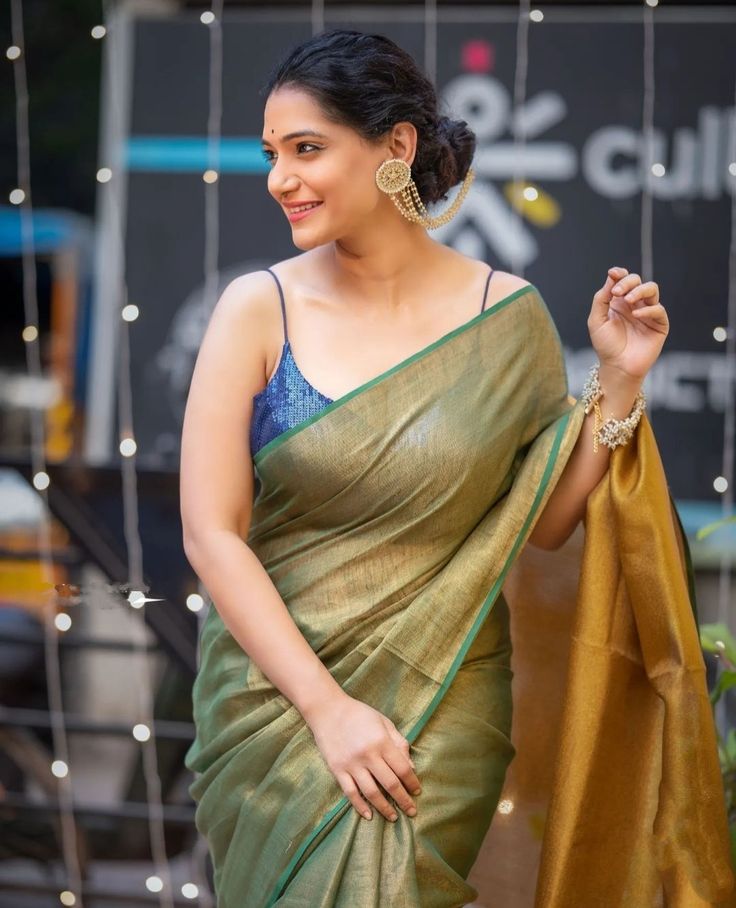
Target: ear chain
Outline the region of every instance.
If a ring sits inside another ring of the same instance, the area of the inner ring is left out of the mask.
[[[402,158],[392,158],[383,162],[376,171],[376,183],[379,189],[390,195],[395,205],[404,217],[429,229],[434,229],[448,222],[457,212],[474,178],[473,169],[469,168],[459,192],[449,207],[442,213],[435,217],[429,215],[411,175],[411,168]]]

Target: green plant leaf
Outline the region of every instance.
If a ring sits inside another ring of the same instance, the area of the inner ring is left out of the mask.
[[[728,733],[726,743],[726,749],[729,760],[732,762],[736,761],[736,729],[730,728]]]
[[[724,692],[736,686],[736,671],[725,669],[718,677],[713,689],[710,694],[711,703],[714,704],[720,699]]]
[[[699,629],[699,633],[701,646],[705,651],[723,656],[733,665],[736,666],[736,640],[726,625],[722,623],[702,624]],[[719,640],[724,646],[716,645]]]

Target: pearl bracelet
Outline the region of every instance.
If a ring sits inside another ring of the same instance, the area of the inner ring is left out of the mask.
[[[646,399],[643,390],[639,390],[629,415],[623,419],[610,418],[603,423],[599,402],[604,395],[599,380],[599,370],[600,364],[595,364],[590,370],[589,376],[584,385],[581,400],[586,404],[585,411],[587,415],[593,407],[595,414],[593,436],[593,452],[597,452],[599,443],[604,444],[613,450],[618,446],[629,442],[646,406]]]

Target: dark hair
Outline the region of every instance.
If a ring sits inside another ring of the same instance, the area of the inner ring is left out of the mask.
[[[433,84],[422,72],[410,54],[385,36],[346,29],[334,29],[318,34],[298,45],[275,67],[261,91],[267,97],[281,86],[294,86],[307,93],[319,104],[328,120],[352,128],[369,142],[383,137],[399,121],[410,121],[417,129],[417,148],[411,171],[419,194],[424,204],[446,199],[448,190],[465,178],[475,152],[476,136],[465,121],[452,119],[439,113],[437,96]]]

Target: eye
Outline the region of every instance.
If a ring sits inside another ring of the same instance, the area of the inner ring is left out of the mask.
[[[274,158],[275,156],[273,152],[269,150],[264,148],[262,151],[264,159],[269,163],[273,163]],[[318,146],[312,143],[305,142],[297,143],[297,150],[305,146],[312,149],[320,150]]]

